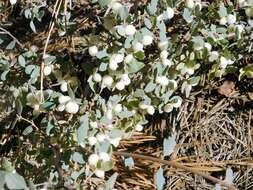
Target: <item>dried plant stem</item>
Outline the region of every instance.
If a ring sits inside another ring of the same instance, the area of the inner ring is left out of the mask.
[[[62,0],[60,0],[60,3],[59,0],[57,0],[55,4],[53,13],[52,14],[52,19],[53,19],[50,24],[50,28],[47,36],[46,42],[44,47],[42,60],[40,74],[40,86],[41,98],[40,96],[41,100],[41,104],[44,100],[43,91],[44,73],[44,68],[45,66],[44,59],[46,56],[46,51],[49,43],[50,37],[54,27],[55,23],[56,22],[54,22],[58,15],[62,2]]]
[[[149,156],[145,156],[145,155],[131,153],[125,152],[115,152],[112,154],[119,156],[132,157],[137,159],[148,160],[153,162],[157,162],[162,164],[171,166],[172,167],[184,170],[203,177],[204,178],[209,180],[215,183],[218,183],[223,186],[228,188],[230,190],[238,190],[237,188],[224,181],[217,178],[211,176],[205,173],[201,172],[196,169],[189,167],[183,165],[179,163],[174,161],[170,161],[164,160],[157,158]]]

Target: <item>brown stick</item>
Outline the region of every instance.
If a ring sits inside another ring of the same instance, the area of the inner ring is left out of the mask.
[[[228,188],[230,190],[238,190],[237,188],[224,181],[199,171],[196,169],[189,167],[183,165],[179,163],[174,161],[170,161],[164,160],[157,158],[154,157],[137,154],[125,152],[113,152],[113,154],[118,156],[133,157],[133,158],[147,160],[160,163],[163,164],[168,165],[172,167],[181,169],[203,177],[204,178],[214,182],[214,183],[218,183],[223,186]]]

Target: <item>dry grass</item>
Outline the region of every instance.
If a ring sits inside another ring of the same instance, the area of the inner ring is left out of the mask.
[[[184,104],[177,113],[170,114],[167,119],[163,116],[158,116],[155,120],[152,125],[148,126],[143,134],[135,134],[131,139],[122,142],[120,150],[135,153],[162,158],[163,138],[172,133],[177,132],[177,145],[174,152],[169,159],[181,163],[181,164],[207,173],[220,179],[224,179],[226,168],[231,167],[235,174],[234,185],[240,189],[253,189],[253,184],[252,135],[252,110],[247,108],[241,99],[245,100],[245,96],[238,94],[230,98],[226,98],[209,91],[210,87],[207,87],[198,92],[193,93],[192,98],[185,101]],[[118,189],[155,189],[154,180],[155,173],[159,167],[159,163],[152,163],[147,160],[135,160],[135,164],[134,168],[130,169],[125,168],[122,160],[118,158],[115,169],[120,175],[117,182]],[[167,181],[165,189],[212,189],[214,184],[200,177],[188,172],[170,167],[165,167],[165,176]]]

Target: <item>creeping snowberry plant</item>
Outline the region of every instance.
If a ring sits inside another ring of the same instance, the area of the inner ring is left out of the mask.
[[[5,185],[11,189],[21,189],[27,186],[31,188],[42,186],[46,188],[57,187],[77,188],[84,185],[92,177],[104,178],[106,172],[113,168],[112,153],[119,145],[121,140],[128,138],[136,131],[141,132],[148,123],[148,118],[155,114],[168,114],[180,107],[185,97],[189,97],[193,87],[199,84],[200,74],[207,73],[211,81],[230,73],[236,75],[240,81],[246,77],[253,78],[253,67],[247,60],[252,58],[253,0],[240,0],[235,3],[225,4],[211,1],[191,0],[151,0],[145,7],[140,1],[126,2],[111,0],[94,0],[88,5],[82,5],[81,2],[69,0],[61,1],[36,1],[10,0],[10,2],[0,2],[1,11],[6,9],[18,12],[11,16],[28,23],[27,28],[21,25],[13,26],[16,22],[3,17],[0,27],[1,32],[0,37],[1,48],[0,56],[1,86],[8,97],[3,111],[8,112],[12,119],[10,123],[0,118],[8,130],[18,130],[17,146],[13,147],[2,161],[4,166],[0,172],[0,190]],[[87,11],[94,13],[88,19],[94,19],[97,26],[91,26],[91,31],[82,33],[81,29],[83,20],[77,20],[84,15],[74,11],[80,6],[87,6]],[[41,23],[46,23],[48,30],[47,37],[39,40],[23,38],[21,43],[8,29],[10,27],[16,36],[25,29],[32,36],[37,34],[46,27]],[[66,41],[76,38],[75,42],[67,47],[48,49],[57,37]],[[110,178],[110,183],[101,184],[101,189],[107,189],[115,180],[116,174]]]

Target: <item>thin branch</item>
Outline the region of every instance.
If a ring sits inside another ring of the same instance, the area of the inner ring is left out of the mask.
[[[171,166],[172,167],[184,170],[203,177],[204,178],[209,180],[215,183],[218,183],[223,186],[228,188],[230,190],[238,190],[237,188],[224,181],[217,178],[211,176],[205,173],[201,172],[196,169],[189,167],[183,165],[179,163],[174,161],[170,161],[164,160],[157,158],[154,157],[137,154],[125,152],[113,152],[113,154],[119,156],[132,157],[138,159],[146,160],[154,162],[157,162],[162,164]]]
[[[41,104],[44,100],[43,91],[44,73],[44,66],[45,68],[44,58],[46,57],[46,53],[50,38],[52,32],[54,27],[55,23],[54,21],[55,21],[58,15],[62,2],[62,0],[60,0],[60,3],[59,0],[57,0],[57,2],[55,4],[54,10],[52,16],[53,20],[54,19],[50,24],[50,28],[48,34],[44,48],[43,53],[42,59],[43,59],[41,64],[40,73],[40,84],[41,100]],[[59,5],[58,3],[59,1]],[[56,9],[56,13],[55,11]]]
[[[23,46],[19,41],[19,40],[8,31],[5,29],[1,27],[0,26],[0,30],[4,32],[3,33],[8,35],[20,46],[23,50]]]
[[[39,129],[32,120],[29,120],[25,118],[20,115],[17,114],[16,117],[17,115],[18,120],[22,120],[25,121],[30,124],[38,131],[39,131]]]

